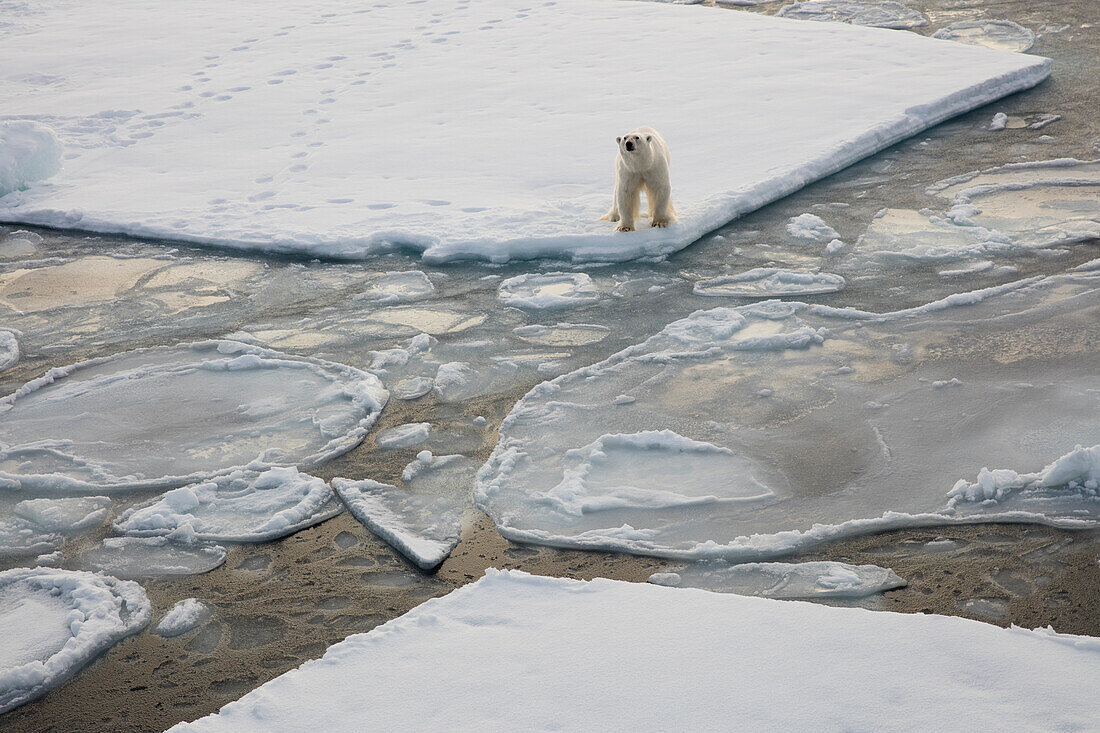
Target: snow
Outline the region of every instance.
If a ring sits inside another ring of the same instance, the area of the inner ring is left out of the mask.
[[[424,570],[432,570],[444,561],[460,540],[463,516],[472,509],[470,494],[478,464],[470,459],[457,455],[433,457],[429,451],[422,451],[416,460],[408,465],[403,472],[404,488],[367,479],[357,480],[333,478],[333,486],[354,516],[372,531]]]
[[[1089,366],[1090,346],[1075,337],[1100,301],[1100,272],[1085,271],[960,293],[913,308],[883,314],[776,300],[694,312],[642,343],[531,389],[502,422],[498,443],[478,475],[474,500],[512,541],[580,549],[596,549],[692,560],[758,561],[779,557],[829,540],[893,528],[942,525],[957,522],[1029,521],[1069,527],[1097,526],[1100,507],[1080,458],[1064,459],[1078,468],[1056,485],[1032,486],[1040,470],[1077,444],[1092,445],[1100,431],[1100,382]],[[975,477],[983,465],[1013,465],[1002,486],[1026,485],[995,501],[959,502],[951,488],[962,477]],[[1018,328],[1064,346],[1020,361]],[[943,356],[947,343],[957,344],[966,357]]]
[[[188,598],[178,602],[163,616],[154,629],[154,633],[164,637],[176,637],[199,626],[212,616],[212,610],[203,602],[194,598]]]
[[[427,261],[477,259],[495,262],[551,256],[576,261],[616,261],[668,255],[723,224],[939,122],[1038,83],[1050,73],[1049,60],[846,24],[807,24],[755,14],[609,0],[549,5],[510,0],[488,4],[441,0],[431,6],[335,2],[320,16],[313,6],[287,0],[236,3],[196,0],[165,24],[160,2],[121,0],[104,9],[73,0],[8,13],[2,35],[9,81],[4,114],[53,127],[65,150],[65,165],[54,177],[2,197],[0,220],[321,257],[355,258],[400,248],[421,252]],[[644,123],[659,128],[671,146],[678,224],[626,234],[599,220],[611,198],[615,136]],[[853,21],[913,27],[924,19],[893,2],[838,12]],[[660,64],[642,96],[621,82],[622,69],[651,69],[654,38],[672,63]],[[716,145],[712,120],[739,116],[736,134]],[[818,5],[804,3],[780,11],[793,17],[817,14]],[[22,80],[43,74],[65,81],[48,86]]]
[[[60,169],[62,144],[50,128],[30,120],[0,120],[0,199],[10,193],[24,189],[33,182],[48,178]]]
[[[694,294],[705,296],[727,296],[761,298],[768,298],[780,296],[821,294],[837,292],[845,286],[845,279],[837,274],[774,268],[755,268],[735,275],[727,275],[697,281],[693,287]]]
[[[588,582],[489,570],[483,579],[421,605],[396,620],[330,647],[326,654],[267,683],[212,715],[170,729],[199,733],[321,729],[334,732],[362,730],[366,710],[372,727],[387,730],[753,730],[882,731],[951,730],[963,722],[972,731],[1087,729],[1093,725],[1100,686],[1100,649],[1094,638],[1061,635],[1047,630],[1003,629],[972,620],[931,615],[886,613],[599,579]]]
[[[18,362],[21,356],[19,344],[16,334],[9,330],[0,329],[0,372],[9,368]]]
[[[293,466],[262,471],[240,470],[202,482],[170,490],[150,503],[129,508],[113,524],[118,533],[133,536],[152,536],[167,535],[183,528],[195,539],[230,542],[263,542],[285,536],[333,517],[343,509],[323,479],[298,472]]]
[[[142,588],[136,583],[84,572],[41,568],[15,569],[0,573],[0,617],[6,632],[0,635],[0,714],[40,696],[60,684],[101,653],[123,638],[139,631],[148,624],[152,608]]]
[[[788,219],[786,226],[787,233],[797,239],[824,243],[839,238],[838,233],[824,222],[820,217],[807,213]]]
[[[899,2],[889,0],[882,2],[855,2],[847,0],[814,0],[810,2],[801,2],[786,6],[780,9],[777,16],[803,20],[849,23],[854,25],[896,29],[908,29],[927,25],[928,21],[923,15]]]
[[[388,450],[413,447],[426,442],[431,434],[431,425],[425,421],[420,423],[410,423],[397,426],[381,431],[376,437],[375,442],[378,447],[384,450]]]
[[[81,567],[94,571],[101,571],[121,577],[134,578],[150,578],[166,576],[200,574],[210,571],[224,563],[227,555],[225,547],[195,543],[185,529],[172,536],[158,537],[108,537],[101,544],[82,553],[77,559]]]
[[[1095,499],[1100,496],[1100,444],[1088,448],[1078,445],[1074,450],[1060,457],[1038,472],[1021,474],[1011,469],[989,469],[984,466],[973,484],[961,478],[948,494],[953,505],[959,502],[1001,502],[1013,493],[1025,493],[1048,494],[1053,490],[1079,492],[1083,497]]]
[[[568,308],[595,302],[600,296],[589,275],[582,273],[553,272],[544,274],[525,274],[506,279],[499,285],[498,298],[503,305],[533,310]]]
[[[653,574],[649,579],[650,583],[675,587],[688,587],[720,592],[781,599],[860,598],[905,586],[906,582],[891,570],[872,565],[854,565],[831,561],[796,563],[749,563],[732,565],[719,561],[697,563],[668,572]]]
[[[0,401],[0,484],[9,488],[84,493],[182,485],[247,466],[292,465],[311,467],[351,449],[363,439],[389,395],[375,376],[343,365],[287,355],[234,341],[204,341],[175,347],[142,349],[51,370]]]
[[[0,556],[11,555],[33,555],[55,549],[63,542],[64,536],[92,529],[102,524],[109,514],[110,500],[105,497],[51,499],[45,498],[21,501],[11,506],[3,505],[3,517],[0,521]]]
[[[994,116],[990,122],[988,129],[991,131],[999,131],[1005,129],[1008,121],[1008,117],[1005,113],[999,112],[994,115]]]
[[[1034,32],[1014,22],[1005,20],[970,20],[953,23],[933,34],[933,38],[948,40],[974,45],[979,45],[999,50],[1014,52],[1024,52],[1031,48],[1035,41],[1036,37]]]

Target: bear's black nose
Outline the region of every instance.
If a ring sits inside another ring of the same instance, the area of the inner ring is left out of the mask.
[[[629,141],[627,142],[626,142],[625,146],[628,151],[633,151],[634,149],[634,143]]]

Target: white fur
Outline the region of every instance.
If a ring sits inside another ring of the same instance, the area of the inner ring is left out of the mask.
[[[616,231],[631,231],[635,229],[634,222],[639,212],[641,191],[645,190],[652,227],[665,227],[676,219],[671,200],[671,189],[669,167],[670,157],[667,145],[661,135],[651,127],[643,126],[617,139],[616,178],[614,197],[611,210],[601,219],[620,223]]]

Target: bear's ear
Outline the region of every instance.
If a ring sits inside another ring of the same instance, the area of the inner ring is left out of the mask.
[[[621,143],[622,138],[623,137],[620,136],[616,137],[616,144]]]
[[[652,140],[652,139],[651,135],[646,135],[646,141],[649,142]]]

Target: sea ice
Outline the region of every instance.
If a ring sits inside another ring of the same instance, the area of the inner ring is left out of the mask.
[[[144,628],[151,617],[151,606],[142,588],[136,583],[85,572],[41,568],[15,569],[0,573],[0,623],[6,631],[0,635],[0,714],[39,696],[62,683],[90,661],[121,639]]]
[[[240,470],[202,482],[170,490],[150,503],[129,508],[114,523],[115,531],[132,536],[167,535],[184,528],[194,539],[230,542],[262,542],[288,535],[335,516],[343,509],[323,479],[298,472],[293,466],[262,471]]]
[[[0,198],[10,193],[24,189],[33,182],[48,178],[60,169],[62,150],[62,144],[51,129],[34,121],[24,119],[0,121]]]
[[[803,598],[860,598],[905,586],[906,582],[891,570],[872,565],[853,565],[831,561],[796,563],[750,563],[730,565],[721,561],[696,563],[673,571],[653,574],[649,579],[650,583],[678,587],[688,587],[734,594],[784,599]]]
[[[407,302],[431,297],[435,290],[434,286],[426,274],[420,271],[386,273],[375,277],[365,289],[353,298],[358,302],[370,302],[382,304],[390,304]]]
[[[0,329],[0,372],[12,366],[20,360],[20,349],[18,340],[16,334],[8,330]]]
[[[506,279],[499,285],[498,298],[504,305],[533,310],[568,308],[595,302],[599,298],[599,294],[589,275],[582,273],[553,272],[544,274],[525,274]]]
[[[839,237],[838,233],[818,216],[811,214],[806,213],[790,218],[785,226],[789,235],[797,239],[822,243],[826,243]]]
[[[919,307],[882,314],[778,300],[698,312],[668,325],[662,332],[599,363],[539,385],[518,402],[502,423],[498,444],[478,475],[474,498],[507,538],[521,542],[689,559],[761,560],[776,557],[831,539],[898,527],[984,521],[1031,521],[1070,527],[1098,525],[1100,508],[1086,473],[1047,469],[1041,490],[1030,490],[1039,469],[1077,444],[1092,445],[1100,431],[1100,383],[1091,365],[1097,336],[1083,325],[1100,301],[1100,272],[1085,271],[958,294]],[[975,477],[982,465],[1012,465],[1016,470],[999,485],[1024,487],[1001,500],[961,504],[951,486],[962,477]],[[1020,328],[1061,347],[1036,353],[1018,346]]]
[[[434,457],[426,451],[403,471],[404,488],[367,479],[356,481],[340,478],[333,479],[334,488],[357,519],[422,569],[431,570],[443,562],[459,542],[463,517],[472,507],[470,496],[478,464],[470,459],[456,455]]]
[[[410,423],[397,426],[382,431],[375,437],[375,442],[378,447],[384,450],[407,448],[423,444],[427,441],[431,433],[431,425],[425,421],[421,423]]]
[[[800,2],[782,7],[776,15],[783,17],[804,20],[838,22],[856,25],[895,29],[908,29],[927,25],[928,21],[923,15],[899,2],[888,0],[877,2],[862,2],[847,0],[815,0],[808,2]]]
[[[999,50],[1014,52],[1027,51],[1035,43],[1035,32],[1012,21],[1002,20],[970,20],[953,23],[933,34],[933,38],[948,40],[974,45],[979,45]]]
[[[662,4],[595,0],[568,8],[510,0],[487,4],[439,0],[431,6],[446,19],[445,29],[427,21],[422,5],[337,3],[319,18],[315,7],[290,0],[232,2],[193,0],[189,11],[164,24],[162,4],[148,0],[119,0],[107,8],[65,0],[7,13],[1,35],[10,87],[3,112],[24,125],[46,123],[54,128],[66,154],[64,168],[47,181],[7,194],[0,202],[0,220],[334,258],[356,258],[401,247],[421,252],[426,260],[482,259],[495,262],[549,256],[578,261],[617,261],[670,254],[729,221],[941,121],[1038,83],[1050,73],[1048,60],[845,24],[807,25],[753,13],[726,13]],[[671,145],[677,224],[625,234],[598,218],[607,210],[613,185],[614,136],[636,126],[640,118],[660,129]],[[803,3],[782,11],[791,16],[840,15],[854,22],[911,27],[925,20],[898,3]],[[678,61],[648,75],[644,96],[622,86],[622,69],[653,69],[652,40],[659,37],[662,51]],[[712,121],[752,107],[753,114],[740,116],[738,134],[715,144]],[[27,80],[46,74],[65,81],[47,86]],[[531,135],[554,118],[550,135]],[[141,44],[118,44],[119,37],[146,39]],[[516,73],[540,83],[516,85]],[[677,72],[700,67],[723,73]]]
[[[596,343],[603,340],[611,332],[608,327],[596,324],[581,324],[559,323],[552,326],[542,325],[530,325],[513,328],[513,334],[524,341],[549,346],[581,346]]]
[[[329,648],[325,655],[270,681],[210,716],[171,728],[172,733],[246,733],[275,730],[359,731],[364,727],[364,710],[370,710],[370,726],[384,730],[659,730],[848,731],[977,730],[1084,730],[1096,722],[1093,701],[1100,696],[1100,645],[1095,638],[995,626],[957,617],[879,612],[600,579],[587,582],[489,570],[485,578],[424,604],[369,633],[355,635]],[[426,679],[431,679],[431,695],[423,694]]]
[[[160,620],[154,630],[155,633],[163,637],[174,637],[196,628],[210,618],[212,611],[206,604],[196,598],[189,598],[177,602]]]
[[[143,349],[51,370],[0,401],[0,486],[59,492],[87,492],[181,485],[254,463],[310,467],[350,449],[362,440],[387,399],[387,392],[375,376],[346,366],[291,356],[233,341],[207,341],[173,347]]]
[[[65,536],[98,527],[106,520],[111,502],[107,497],[77,497],[73,498],[52,499],[44,498],[21,501],[10,507],[6,502],[0,503],[0,513],[5,515],[0,521],[0,555],[30,555],[46,552],[59,546]]]
[[[82,568],[94,571],[102,571],[115,576],[131,578],[148,578],[166,576],[200,574],[210,571],[224,563],[227,555],[225,548],[218,545],[207,545],[188,541],[178,542],[172,537],[111,537],[105,539],[102,544],[83,552],[77,559]],[[182,540],[191,540],[185,533],[179,533]]]
[[[767,298],[792,295],[807,295],[831,293],[841,290],[845,284],[844,277],[829,273],[798,271],[776,268],[755,268],[745,272],[697,281],[693,287],[694,294],[705,296],[729,296],[759,298]]]

